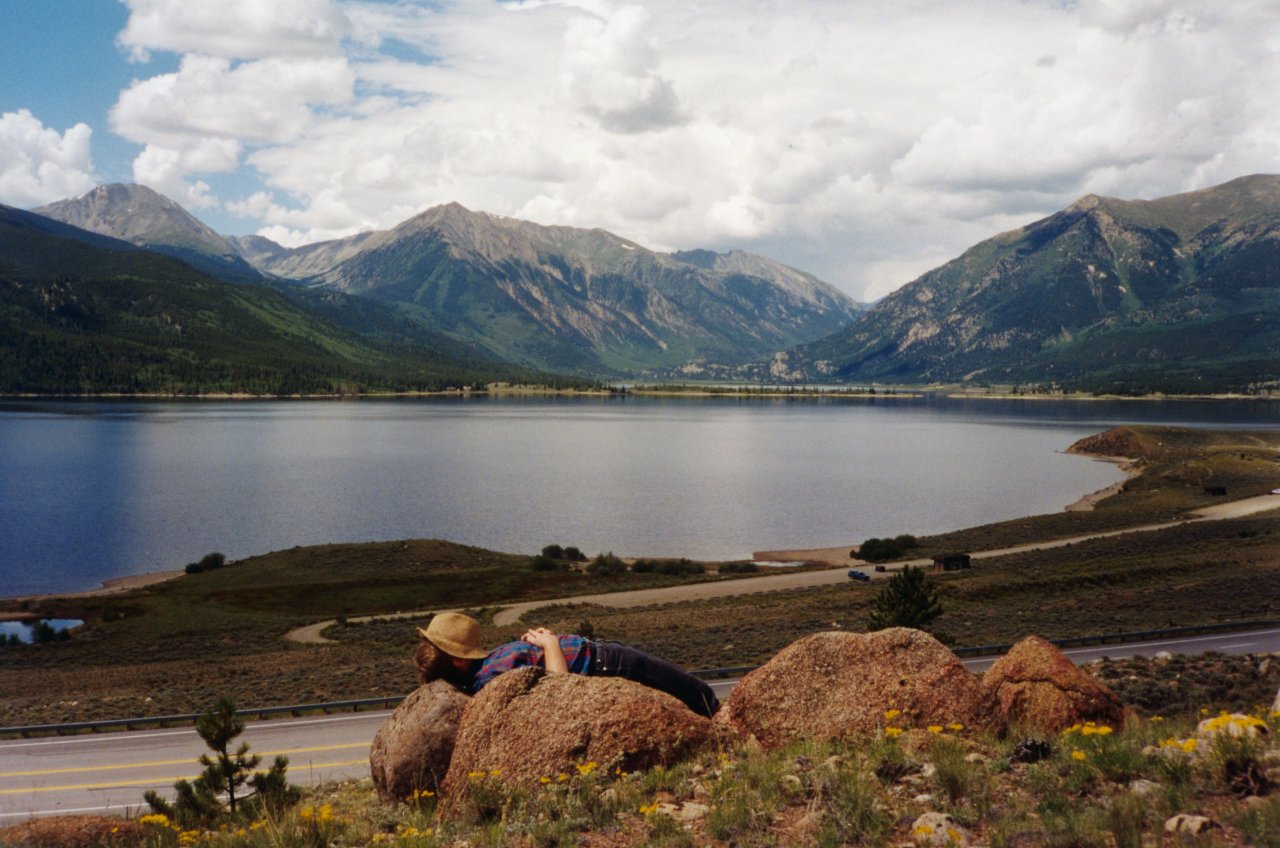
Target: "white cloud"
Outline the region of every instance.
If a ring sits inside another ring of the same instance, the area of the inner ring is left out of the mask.
[[[0,114],[0,203],[21,208],[33,207],[86,192],[96,185],[90,151],[91,129],[86,124],[78,123],[60,134],[54,129],[48,128],[27,109]]]
[[[578,17],[567,24],[561,61],[561,81],[570,100],[607,130],[624,133],[644,132],[673,125],[679,121],[679,102],[671,82],[658,74],[659,55],[652,38],[646,33],[650,15],[640,6],[627,6],[606,18]]]
[[[193,2],[189,0],[122,0],[131,12],[126,27],[117,37],[118,44],[129,49],[135,61],[147,61],[152,50],[210,55],[236,59],[254,59],[270,57],[314,57],[319,54],[335,55],[351,24],[333,0],[218,0],[214,2]]]
[[[232,65],[231,60],[198,55],[185,56],[178,71],[134,82],[120,97],[111,114],[112,128],[129,140],[184,148],[202,145],[210,137],[257,142],[285,143],[297,139],[316,118],[312,106],[342,103],[351,99],[354,76],[345,59],[269,59]]]
[[[225,166],[231,148],[203,149],[209,138],[238,143],[234,156],[260,174],[263,192],[230,207],[288,242],[389,226],[430,205],[455,200],[472,208],[551,223],[604,227],[657,248],[757,248],[825,277],[859,297],[876,297],[932,263],[997,232],[1052,212],[1088,192],[1148,198],[1212,184],[1246,173],[1280,170],[1280,94],[1270,83],[1280,74],[1279,11],[1263,0],[1221,4],[1203,0],[989,0],[961,5],[938,0],[799,0],[782,6],[762,0],[706,0],[696,6],[667,0],[643,3],[459,0],[437,3],[239,1],[215,5],[129,1],[133,14],[120,42],[134,49],[183,51],[180,70],[140,81],[123,93],[112,118],[118,131],[159,151],[138,164],[186,181]]]

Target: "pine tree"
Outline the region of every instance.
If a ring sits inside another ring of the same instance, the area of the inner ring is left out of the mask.
[[[238,806],[254,795],[264,805],[279,806],[297,799],[297,789],[288,785],[285,775],[288,759],[278,755],[270,768],[264,772],[255,773],[262,757],[250,753],[248,743],[241,743],[233,753],[229,746],[244,730],[244,722],[236,714],[235,706],[231,699],[223,697],[196,721],[195,729],[215,755],[202,754],[198,760],[205,770],[193,781],[180,780],[174,784],[176,798],[174,804],[169,804],[152,791],[145,792],[144,798],[154,811],[185,822],[212,823],[226,811],[235,816]]]
[[[872,631],[895,627],[907,627],[923,629],[943,612],[934,587],[929,584],[924,569],[908,566],[892,576],[874,600],[874,608],[868,622],[868,629]]]

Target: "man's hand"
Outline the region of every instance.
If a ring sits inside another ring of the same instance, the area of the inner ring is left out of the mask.
[[[557,634],[544,627],[530,629],[520,639],[542,649],[544,656],[546,670],[550,673],[568,673],[568,667]]]

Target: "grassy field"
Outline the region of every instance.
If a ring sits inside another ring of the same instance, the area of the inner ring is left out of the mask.
[[[245,707],[408,693],[415,683],[410,658],[416,639],[413,620],[340,625],[327,632],[336,645],[292,646],[279,638],[291,628],[323,619],[462,606],[483,615],[503,603],[719,579],[714,573],[681,577],[653,573],[592,576],[578,571],[532,571],[527,557],[426,540],[298,548],[266,555],[119,596],[28,603],[29,609],[51,617],[83,618],[90,623],[67,642],[0,648],[0,726],[199,711],[225,693]],[[1012,642],[1028,634],[1055,637],[1280,617],[1280,509],[1246,518],[1207,522],[980,560],[971,571],[935,575],[944,610],[933,631],[958,645]],[[1233,499],[1280,487],[1280,434],[1125,428],[1086,445],[1097,452],[1134,456],[1140,473],[1092,512],[1062,513],[999,523],[923,539],[912,556],[951,550],[979,550],[1162,521],[1223,498],[1204,494],[1206,485],[1225,486]],[[767,593],[628,609],[560,605],[541,608],[527,618],[561,631],[578,631],[586,621],[600,637],[621,639],[693,669],[758,664],[801,635],[829,629],[863,630],[877,586],[852,582],[819,589]],[[519,635],[524,624],[502,628],[486,625],[485,639],[493,644]]]

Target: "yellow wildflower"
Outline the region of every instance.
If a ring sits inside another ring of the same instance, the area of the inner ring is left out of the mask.
[[[196,845],[199,841],[201,836],[201,832],[197,830],[184,830],[179,833],[178,838],[178,844],[181,846]]]
[[[324,823],[331,821],[333,818],[333,810],[331,805],[326,803],[319,808],[317,812],[317,822]]]
[[[1181,747],[1184,752],[1193,753],[1197,750],[1197,738],[1189,738],[1181,743]]]
[[[589,762],[583,763],[575,765],[579,775],[586,776],[593,772],[597,768],[597,764],[594,760]]]
[[[887,720],[891,720],[901,715],[901,711],[898,709],[889,709],[884,712],[884,718]]]
[[[657,811],[658,806],[658,802],[655,801],[647,805],[641,805],[639,808],[639,812],[644,815],[647,816],[651,815]]]
[[[267,825],[267,821],[263,819],[258,819],[260,820],[256,820],[250,824],[250,831],[256,831],[266,827]]]
[[[933,828],[925,823],[914,827],[913,834],[917,837],[925,837],[930,836],[933,832]]]
[[[885,729],[885,734],[890,738],[896,738],[903,733],[903,729],[896,727],[889,727]]]
[[[959,723],[954,723],[946,725],[948,729],[954,732],[958,732],[964,730],[964,725]]]
[[[496,778],[501,776],[502,773],[500,768],[495,768],[490,771],[489,775]]]
[[[937,734],[942,732],[943,728],[941,725],[929,725],[927,729],[929,733]]]
[[[568,780],[570,776],[566,773],[562,772],[557,774],[556,778],[557,782],[564,782]]]
[[[1086,754],[1082,751],[1078,749],[1074,749],[1071,755],[1072,759],[1076,761],[1084,761],[1086,758]]]
[[[1150,722],[1164,722],[1164,717],[1157,715],[1150,718]]]
[[[304,821],[309,821],[315,816],[315,809],[310,805],[308,805],[299,812],[299,817]]]
[[[168,818],[162,814],[148,814],[139,818],[139,823],[146,825],[152,824],[167,827],[169,823]]]
[[[468,772],[468,778],[474,780],[482,779],[486,777],[488,773],[482,770],[475,770]]]
[[[548,784],[552,781],[550,777],[544,775],[539,778],[540,783],[544,785]]]

